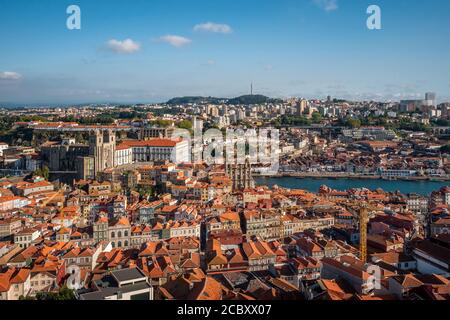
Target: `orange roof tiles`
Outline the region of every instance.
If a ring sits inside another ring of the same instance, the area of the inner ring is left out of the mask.
[[[124,140],[122,144],[123,146],[136,147],[174,147],[181,141],[179,140],[165,139],[161,139],[157,138],[159,139],[141,140]]]

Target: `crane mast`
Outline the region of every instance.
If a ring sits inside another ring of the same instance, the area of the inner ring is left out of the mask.
[[[363,206],[360,210],[359,218],[360,238],[360,258],[363,263],[367,263],[367,233],[368,215],[368,211],[367,207]]]

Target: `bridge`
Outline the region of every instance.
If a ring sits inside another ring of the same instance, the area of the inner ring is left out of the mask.
[[[29,170],[15,169],[0,169],[0,176],[4,177],[7,176],[21,176],[26,175],[31,173],[33,172]]]
[[[49,132],[47,131],[58,132],[88,132],[94,130],[111,130],[114,132],[127,132],[135,130],[136,129],[130,126],[76,126],[72,127],[58,126],[52,127],[30,126],[29,128],[34,130],[35,131],[40,131],[45,132],[43,131]]]
[[[435,135],[450,135],[450,127],[432,127],[431,130]]]
[[[330,132],[328,131],[340,132],[343,130],[348,129],[348,128],[341,126],[322,126],[318,125],[316,126],[312,125],[306,126],[286,125],[281,125],[280,128],[285,129],[291,129],[308,130],[313,131]]]

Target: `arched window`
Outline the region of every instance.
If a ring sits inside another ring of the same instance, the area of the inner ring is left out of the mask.
[[[124,236],[127,237],[128,237],[128,231],[124,231]]]
[[[122,234],[120,230],[118,233],[118,238],[121,238],[122,236]]]
[[[119,248],[122,247],[122,242],[120,241],[118,241],[118,246]]]
[[[112,248],[115,248],[115,242],[111,242]]]
[[[127,239],[124,243],[124,246],[127,247],[128,247],[128,243]]]
[[[115,238],[115,232],[111,232],[111,238]]]

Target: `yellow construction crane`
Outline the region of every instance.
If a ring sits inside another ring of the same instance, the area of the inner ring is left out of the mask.
[[[373,207],[366,203],[360,206],[359,217],[360,240],[360,260],[364,263],[368,262],[367,261],[367,227],[369,220],[369,213],[368,215],[369,210],[374,211],[379,210],[379,208]]]
[[[363,205],[360,210],[359,214],[359,218],[360,240],[360,258],[363,263],[367,263],[367,233],[368,215],[368,211],[367,206]]]

